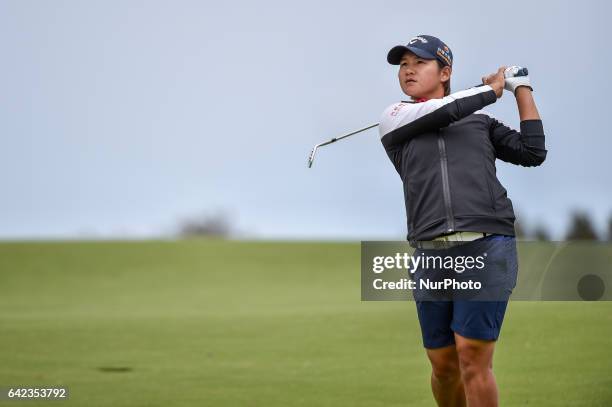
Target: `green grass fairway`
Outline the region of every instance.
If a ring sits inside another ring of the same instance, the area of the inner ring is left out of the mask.
[[[414,302],[360,302],[360,243],[289,243],[196,240],[173,242],[110,242],[0,243],[0,386],[68,386],[71,398],[64,402],[27,402],[28,406],[242,406],[335,406],[350,407],[434,406],[429,386],[429,364],[423,351]],[[612,302],[517,302],[510,303],[494,359],[501,406],[612,406]],[[0,405],[22,405],[8,400]]]

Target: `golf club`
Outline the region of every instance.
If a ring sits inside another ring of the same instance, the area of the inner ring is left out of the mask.
[[[364,131],[370,129],[379,125],[379,122],[371,125],[341,136],[340,137],[332,138],[331,140],[315,145],[310,154],[308,158],[308,169],[312,166],[316,152],[316,150],[320,147],[333,143],[337,141],[348,137]]]
[[[315,155],[318,148],[324,146],[328,145],[340,140],[367,130],[378,126],[380,123],[375,123],[370,125],[346,134],[339,137],[333,138],[328,141],[320,143],[314,146],[308,158],[308,168],[311,168],[314,161]],[[524,67],[513,66],[512,69],[505,71],[505,78],[523,76],[528,76],[528,69]],[[484,86],[484,84],[479,84],[472,87],[477,87]]]

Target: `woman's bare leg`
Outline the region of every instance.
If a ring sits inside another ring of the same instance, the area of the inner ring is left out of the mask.
[[[459,360],[459,364],[467,402],[470,407],[498,407],[498,393],[495,378],[493,374],[492,365],[495,341],[490,340],[470,339],[455,333],[456,349]]]
[[[455,344],[446,347],[433,349],[426,349],[428,357],[432,366],[431,384],[434,397],[439,407],[462,407],[466,406],[466,399],[463,386],[458,355]]]

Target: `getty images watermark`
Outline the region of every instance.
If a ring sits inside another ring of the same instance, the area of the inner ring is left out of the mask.
[[[389,270],[405,270],[413,274],[419,269],[426,270],[436,270],[440,269],[451,270],[460,275],[467,270],[483,270],[485,267],[485,260],[487,252],[480,256],[456,256],[426,255],[421,253],[417,256],[397,252],[394,256],[375,256],[372,260],[372,273],[379,274]],[[398,281],[385,281],[381,278],[375,278],[373,284],[375,289],[416,289],[418,284],[418,288],[435,290],[452,288],[455,289],[481,289],[483,284],[479,281],[474,281],[470,279],[466,281],[459,281],[454,278],[445,278],[441,280],[426,278],[422,278],[417,281],[406,278],[402,278]]]
[[[497,240],[468,242],[454,247],[443,249],[416,250],[405,241],[367,241],[361,243],[361,298],[365,301],[413,300],[471,300],[475,301],[524,300],[587,301],[612,299],[612,246],[595,242],[530,242],[501,239]]]

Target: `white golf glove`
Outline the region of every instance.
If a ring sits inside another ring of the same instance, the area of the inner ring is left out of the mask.
[[[529,87],[532,92],[533,90],[530,84],[530,80],[526,69],[519,66],[512,66],[505,69],[504,73],[505,79],[505,84],[504,88],[509,91],[515,94],[517,88],[521,86],[525,86]]]

